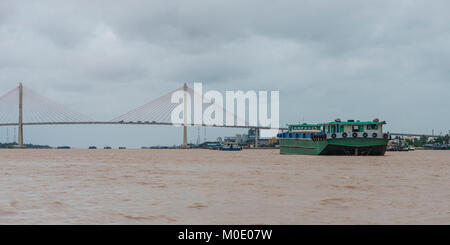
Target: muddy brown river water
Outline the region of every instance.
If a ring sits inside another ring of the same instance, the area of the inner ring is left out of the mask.
[[[226,152],[206,150],[21,150],[0,150],[0,224],[450,224],[450,151],[389,152],[384,156],[322,156],[280,155],[278,150],[244,150],[240,152]]]

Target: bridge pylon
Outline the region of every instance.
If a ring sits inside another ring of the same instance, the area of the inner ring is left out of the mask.
[[[23,87],[22,83],[19,83],[19,111],[18,134],[18,143],[20,148],[24,148],[23,133]]]
[[[184,106],[184,110],[183,115],[184,119],[183,134],[183,145],[182,147],[186,149],[187,147],[188,149],[187,136],[187,104],[187,98],[188,88],[186,83],[185,83],[183,88],[184,90],[184,102],[183,100]]]

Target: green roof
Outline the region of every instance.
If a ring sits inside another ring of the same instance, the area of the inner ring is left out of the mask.
[[[323,125],[377,125],[386,124],[386,122],[385,121],[377,122],[370,121],[368,122],[364,122],[357,121],[353,122],[331,122],[320,124]]]
[[[288,124],[288,126],[322,126],[322,124]]]
[[[358,121],[352,122],[337,122],[333,121],[335,122],[322,123],[316,124],[287,124],[287,126],[314,126],[333,125],[377,125],[386,124],[386,122],[384,121],[375,122],[371,121],[365,122]]]

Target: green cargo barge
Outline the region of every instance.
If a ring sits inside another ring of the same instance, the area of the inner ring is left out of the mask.
[[[278,134],[280,145],[280,154],[287,154],[324,155],[384,155],[385,153],[389,137],[390,136],[382,131],[382,126],[387,122],[376,119],[370,122],[364,122],[349,120],[346,122],[341,122],[338,118],[334,122],[315,124],[298,124],[288,125],[288,131]]]

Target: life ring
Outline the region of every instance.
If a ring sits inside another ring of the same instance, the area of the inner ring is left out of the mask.
[[[337,137],[337,136],[334,132],[331,136],[333,139]]]
[[[363,133],[363,137],[366,138],[368,137],[368,134],[367,133]]]
[[[374,138],[376,138],[378,136],[377,133],[373,133],[372,136]]]
[[[342,137],[345,138],[347,137],[347,133],[343,132],[345,133],[342,133]]]
[[[355,131],[352,135],[353,138],[356,138],[358,135]]]

